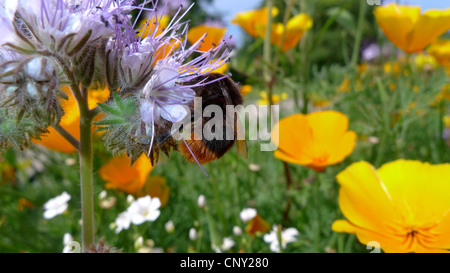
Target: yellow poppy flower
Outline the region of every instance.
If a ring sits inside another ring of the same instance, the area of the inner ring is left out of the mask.
[[[240,90],[241,94],[244,96],[251,92],[252,90],[252,86],[247,84],[248,85],[243,85]]]
[[[166,183],[166,179],[161,176],[158,175],[154,176],[150,176],[147,180],[144,187],[141,192],[138,193],[139,198],[140,197],[144,196],[149,195],[153,198],[157,197],[158,198],[159,198],[161,203],[161,207],[163,207],[167,204],[169,197],[170,192],[170,188]]]
[[[270,224],[258,214],[255,217],[250,220],[245,228],[245,231],[247,234],[254,235],[258,232],[263,233],[264,233],[268,232],[271,228]]]
[[[428,47],[427,52],[437,60],[441,65],[448,66],[450,65],[450,40],[446,40],[440,39],[435,42]]]
[[[399,48],[407,53],[411,53],[421,51],[428,45],[450,28],[450,9],[442,10],[431,10],[425,11],[422,15],[420,12],[420,7],[397,5],[393,3],[388,5],[375,8],[374,13],[377,22],[379,26],[390,40]]]
[[[215,47],[220,44],[224,37],[226,32],[226,28],[204,25],[200,25],[189,29],[187,37],[189,42],[193,44],[203,37],[202,41],[203,41],[197,49],[200,51],[207,52]],[[202,36],[206,33],[207,35],[204,37]]]
[[[64,115],[61,119],[60,124],[64,129],[78,140],[80,136],[80,130],[79,125],[80,117],[78,105],[68,86],[63,86],[62,89],[70,99],[66,100],[62,100],[61,104],[64,111]],[[42,135],[40,140],[35,139],[31,140],[35,143],[42,145],[50,149],[66,153],[70,153],[76,151],[74,147],[52,127],[48,128],[49,133]],[[89,90],[88,95],[89,96],[88,101],[89,108],[91,109],[97,106],[97,103],[103,103],[108,99],[110,92],[107,88]]]
[[[301,114],[295,114],[280,120],[274,127],[272,131],[272,142],[279,148],[274,153],[275,157],[281,160],[292,163],[306,166],[319,172],[324,171],[327,166],[339,163],[352,153],[355,145],[356,135],[354,131],[348,131],[348,119],[344,114],[334,111],[321,111],[305,115]]]
[[[362,245],[375,240],[385,252],[446,252],[450,247],[450,164],[433,165],[416,161],[398,160],[386,164],[377,170],[367,162],[362,161],[353,164],[336,176],[341,187],[339,193],[339,204],[342,211],[347,220],[338,220],[333,223],[332,229],[337,232],[355,233]]]
[[[148,176],[153,168],[148,158],[143,154],[130,166],[131,161],[127,155],[123,153],[123,155],[112,158],[104,165],[98,171],[102,179],[107,182],[104,187],[108,189],[112,188],[120,190],[130,194],[134,194],[144,188]]]
[[[276,45],[281,48],[282,51],[286,51],[291,49],[297,45],[305,32],[311,28],[313,24],[313,22],[310,16],[306,14],[302,13],[291,18],[286,25],[286,30],[282,23],[273,23],[271,31],[271,44]],[[258,24],[257,27],[257,31],[260,37],[264,38],[266,33],[266,24]],[[283,45],[281,45],[281,40],[284,32],[286,32],[284,38]]]
[[[257,29],[262,25],[267,25],[269,15],[267,7],[257,10],[252,10],[244,12],[237,13],[235,17],[230,21],[234,24],[238,24],[242,28],[249,34],[254,37],[258,37],[258,33]],[[279,12],[277,8],[272,8],[271,13],[272,17],[275,17]]]

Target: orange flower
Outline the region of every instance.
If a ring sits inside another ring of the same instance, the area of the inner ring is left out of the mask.
[[[226,31],[226,28],[217,27],[215,26],[201,25],[191,28],[188,32],[188,41],[192,44],[196,43],[197,41],[203,37],[202,41],[203,41],[197,49],[197,50],[206,52],[212,49],[220,43],[225,35]],[[203,38],[204,33],[207,35]]]
[[[361,161],[351,165],[337,175],[337,179],[341,187],[339,191],[339,206],[346,219],[334,221],[331,230],[355,234],[360,242],[365,245],[372,241],[376,241],[385,252],[449,252],[450,248],[450,164],[442,164],[434,165],[417,161],[405,160],[396,160],[396,161],[385,164],[377,170],[367,162]]]
[[[245,232],[251,235],[255,235],[257,232],[264,233],[268,232],[271,228],[270,224],[265,220],[258,214],[255,217],[250,220],[245,228]]]
[[[180,45],[181,41],[177,40],[172,40],[169,42],[164,42],[156,51],[154,55],[155,56],[154,58],[153,65],[155,65],[156,64],[158,60],[164,59],[171,55]]]
[[[442,10],[429,10],[421,14],[420,11],[420,7],[406,6],[397,5],[393,3],[388,5],[375,8],[374,12],[376,20],[378,24],[388,38],[399,48],[408,53],[414,53],[422,50],[428,45],[450,28],[450,9]]]
[[[257,29],[262,25],[266,25],[269,19],[269,15],[267,7],[263,8],[264,9],[246,11],[246,12],[237,13],[235,18],[230,22],[237,24],[245,30],[249,34],[254,37],[258,37],[258,33]],[[272,17],[276,16],[279,12],[277,8],[272,8],[271,13]]]
[[[149,195],[153,198],[157,197],[158,198],[159,198],[161,203],[161,207],[163,207],[167,204],[169,197],[170,192],[170,188],[166,183],[166,179],[161,176],[158,175],[154,176],[150,176],[147,180],[144,187],[140,193],[138,193],[139,198],[140,197],[144,196]]]
[[[247,84],[248,85],[243,85],[240,90],[241,94],[244,96],[251,92],[252,90],[252,86]]]
[[[306,14],[302,13],[295,16],[290,19],[287,23],[286,29],[282,23],[273,23],[271,30],[271,43],[280,47],[282,51],[286,51],[292,49],[298,44],[304,33],[312,27],[313,22],[310,16]],[[264,38],[266,35],[266,24],[259,24],[257,27],[257,31],[260,37]],[[280,44],[284,33],[284,37],[283,44]]]
[[[147,178],[153,167],[144,153],[130,166],[131,161],[126,154],[110,159],[107,163],[100,168],[98,172],[103,180],[106,181],[105,188],[109,189],[110,188],[118,189],[130,194],[134,194],[140,191],[145,185]]]
[[[288,162],[296,164],[304,165],[319,172],[325,170],[326,166],[336,164],[344,160],[347,156],[351,154],[355,146],[356,134],[352,131],[347,131],[348,127],[348,119],[344,114],[334,111],[321,111],[305,115],[301,114],[296,114],[280,120],[274,127],[272,134],[272,142],[279,147],[275,152],[274,156],[279,159]]]
[[[430,45],[430,46],[427,50],[428,54],[429,54],[435,58],[441,65],[448,66],[450,65],[450,40],[445,40],[442,39],[438,40],[434,43]]]
[[[30,201],[22,197],[20,199],[19,197],[17,204],[17,208],[19,211],[23,211],[26,208],[30,208],[34,207],[34,204]]]
[[[0,185],[6,184],[9,182],[14,182],[15,178],[15,170],[13,166],[4,158],[0,156]]]
[[[60,102],[65,113],[61,120],[60,125],[68,132],[78,140],[80,136],[79,120],[80,122],[79,109],[76,100],[67,86],[63,86],[62,89],[70,99]],[[77,150],[63,137],[51,127],[48,128],[49,133],[41,136],[41,140],[34,139],[33,142],[44,146],[50,149],[66,153],[70,153]],[[107,88],[103,89],[99,89],[89,90],[88,95],[89,93],[88,103],[90,109],[94,108],[99,103],[105,102],[110,94],[109,90]]]

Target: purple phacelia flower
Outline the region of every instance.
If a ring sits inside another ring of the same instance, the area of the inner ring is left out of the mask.
[[[137,32],[132,28],[124,28],[110,44],[110,50],[117,53],[111,55],[111,60],[116,58],[112,56],[120,56],[120,62],[119,66],[124,73],[119,73],[121,83],[120,90],[131,90],[139,99],[141,120],[146,125],[146,134],[151,136],[149,151],[150,155],[155,135],[155,127],[164,120],[174,123],[184,119],[187,115],[186,106],[192,102],[195,96],[194,87],[207,85],[222,78],[208,81],[208,78],[193,85],[184,84],[223,65],[231,57],[225,41],[207,52],[198,51],[203,37],[189,47],[187,38],[188,26],[188,21],[182,22],[183,18],[192,6],[188,7],[184,13],[180,7],[165,29],[158,31],[158,25],[168,5],[165,5],[163,9],[157,9],[158,1],[154,1],[152,8],[141,9],[136,20],[139,20],[140,15],[145,11],[151,13],[147,16],[154,25],[144,24]],[[172,54],[164,54],[162,49],[170,50]],[[192,59],[191,55],[200,53],[200,55]],[[151,2],[144,2],[139,8]],[[148,36],[143,37],[143,33],[148,33],[150,29]],[[137,21],[132,24],[133,27],[137,25]]]

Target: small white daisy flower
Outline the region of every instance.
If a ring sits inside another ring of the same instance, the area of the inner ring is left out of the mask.
[[[142,224],[147,221],[155,221],[159,217],[160,213],[159,209],[161,205],[159,198],[151,198],[148,194],[147,196],[139,198],[133,202],[127,210],[130,216],[131,222],[136,225]]]
[[[231,237],[225,237],[223,240],[223,242],[221,248],[223,251],[227,251],[231,249],[235,244],[235,243],[232,239]]]
[[[253,219],[257,214],[257,210],[253,208],[246,208],[242,210],[240,214],[240,217],[243,222],[247,222]]]
[[[71,197],[68,193],[64,192],[62,194],[47,201],[44,205],[44,210],[45,208],[44,214],[44,218],[46,219],[50,219],[65,212],[68,207],[68,202],[71,198]]]
[[[274,226],[272,231],[268,234],[264,234],[264,240],[265,242],[270,244],[270,248],[272,252],[276,252],[279,253],[280,251],[280,246],[279,242],[278,235],[279,230],[277,226]],[[294,228],[289,228],[287,229],[282,231],[281,234],[281,238],[282,248],[285,249],[287,244],[293,242],[297,241],[297,237],[299,234],[298,230]]]

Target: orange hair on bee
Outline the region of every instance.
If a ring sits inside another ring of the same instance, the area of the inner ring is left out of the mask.
[[[214,160],[219,158],[218,157],[213,151],[212,151],[207,148],[204,144],[202,140],[186,140],[187,145],[188,145],[192,152],[195,156],[200,164],[204,164]],[[179,150],[184,157],[191,162],[195,163],[195,160],[193,156],[189,150],[184,142],[181,142],[178,147]]]

